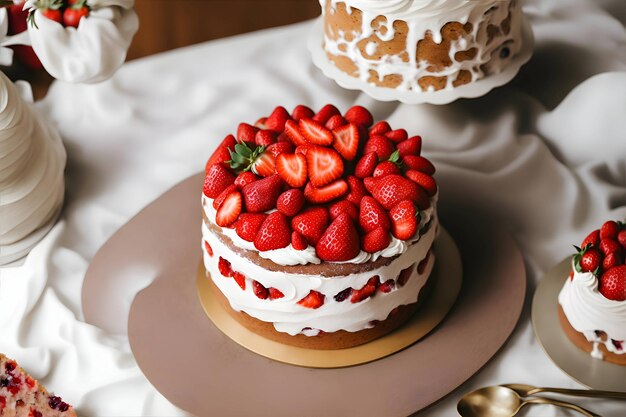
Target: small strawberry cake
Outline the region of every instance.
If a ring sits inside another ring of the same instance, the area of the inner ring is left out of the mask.
[[[595,358],[626,366],[626,267],[624,263],[626,252],[626,226],[620,222],[606,221],[600,229],[594,231],[587,236],[573,257],[571,273],[559,295],[559,315],[561,326],[572,342]]]
[[[204,216],[202,229],[204,265],[226,308],[241,323],[258,334],[286,344],[318,349],[338,349],[362,344],[388,333],[406,321],[427,295],[430,274],[434,263],[432,247],[439,228],[436,212],[437,190],[432,163],[421,155],[422,140],[420,136],[409,136],[405,129],[393,129],[385,120],[374,124],[371,112],[360,106],[351,107],[344,115],[331,104],[316,112],[300,104],[290,113],[281,106],[253,125],[240,123],[236,136],[228,135],[207,162],[202,201]]]
[[[57,396],[52,396],[34,379],[30,376],[12,360],[0,353],[0,416],[5,417],[75,417],[76,413],[72,407]]]

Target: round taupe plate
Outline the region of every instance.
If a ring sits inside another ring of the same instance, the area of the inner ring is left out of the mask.
[[[573,344],[561,328],[558,318],[558,295],[571,268],[571,258],[569,257],[548,272],[544,277],[537,288],[532,302],[532,321],[536,336],[545,352],[557,366],[576,381],[591,389],[626,392],[626,367],[596,359]]]
[[[294,365],[319,368],[337,368],[362,364],[388,356],[413,344],[425,336],[442,321],[453,305],[461,288],[462,280],[462,270],[460,254],[452,238],[442,227],[434,248],[437,260],[445,260],[445,262],[436,262],[431,277],[434,283],[434,287],[423,304],[409,322],[390,334],[366,344],[351,348],[336,350],[316,350],[289,346],[264,338],[247,329],[226,312],[217,298],[207,276],[203,264],[199,267],[197,279],[199,298],[204,310],[215,325],[224,333],[239,344],[251,351],[274,360]]]
[[[463,286],[456,303],[443,322],[417,343],[388,357],[362,365],[345,368],[325,369],[306,368],[281,363],[253,353],[228,338],[206,316],[198,298],[196,282],[197,269],[201,256],[201,214],[200,197],[203,179],[200,173],[180,183],[147,207],[116,233],[95,256],[86,275],[83,290],[83,307],[87,321],[114,331],[124,331],[127,304],[138,289],[149,285],[134,297],[128,318],[128,334],[133,352],[139,365],[146,376],[163,395],[180,408],[199,416],[353,416],[404,417],[420,410],[448,394],[480,369],[503,345],[514,328],[522,308],[526,285],[524,264],[520,253],[507,233],[479,225],[475,217],[442,205],[439,211],[443,222],[459,247],[463,266]]]

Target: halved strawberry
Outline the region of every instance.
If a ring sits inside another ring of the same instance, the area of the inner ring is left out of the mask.
[[[419,156],[421,152],[422,144],[422,138],[419,136],[414,136],[397,144],[396,147],[399,152],[401,157],[404,157],[408,155],[412,155]]]
[[[383,135],[388,132],[392,130],[388,122],[386,121],[381,121],[377,123],[369,130],[370,137],[371,136],[376,135]]]
[[[305,250],[308,246],[308,244],[306,240],[301,234],[296,231],[295,230],[292,234],[291,239],[291,243],[292,247],[296,250]]]
[[[240,192],[235,190],[226,197],[221,205],[217,211],[216,216],[216,223],[221,227],[228,227],[233,224],[240,214],[242,210],[242,197]]]
[[[270,153],[275,157],[276,157],[280,154],[285,153],[293,153],[294,151],[294,145],[290,142],[278,142],[268,146],[265,151]]]
[[[308,142],[317,145],[326,146],[331,145],[334,139],[332,133],[321,124],[312,119],[300,119],[299,124],[300,132]]]
[[[346,194],[348,190],[348,184],[343,179],[339,179],[320,188],[315,187],[311,182],[307,183],[304,192],[305,197],[310,203],[319,204],[327,203]]]
[[[285,129],[285,125],[286,121],[291,119],[291,117],[285,108],[281,106],[277,106],[271,114],[267,119],[265,123],[266,127],[271,130],[277,132],[281,132]]]
[[[325,296],[322,294],[314,290],[311,290],[308,295],[301,299],[301,300],[296,303],[304,307],[312,309],[316,309],[320,307],[324,304]]]
[[[434,196],[437,192],[437,186],[436,182],[433,177],[425,173],[415,170],[408,170],[405,174],[407,178],[413,181],[421,187],[427,192],[430,197]]]
[[[362,179],[373,175],[375,169],[378,162],[378,156],[375,152],[371,152],[364,155],[358,162],[355,169],[355,176]]]
[[[398,239],[403,240],[409,240],[416,234],[419,221],[419,213],[416,209],[412,201],[407,200],[403,200],[391,209],[390,214],[392,234]]]
[[[386,281],[379,286],[378,290],[383,293],[388,293],[392,291],[395,287],[395,281],[392,279],[390,279]]]
[[[336,115],[340,115],[340,111],[332,104],[327,104],[316,114],[314,115],[312,119],[317,122],[321,124],[325,124],[332,116]]]
[[[348,214],[352,220],[357,221],[359,217],[359,211],[356,205],[349,201],[345,200],[342,200],[337,202],[330,206],[329,211],[331,219],[333,220],[337,217],[342,213]]]
[[[317,244],[329,223],[329,214],[327,209],[323,207],[316,207],[305,210],[291,219],[291,226],[293,230],[298,232],[303,236],[313,245]]]
[[[290,140],[292,141],[295,146],[304,145],[308,143],[306,139],[300,131],[300,127],[299,123],[293,120],[288,120],[285,125],[285,132]]]
[[[307,118],[313,118],[315,114],[313,110],[306,106],[302,105],[297,105],[292,112],[292,117],[295,121],[299,121],[300,119]]]
[[[359,145],[359,131],[356,125],[351,123],[333,130],[334,141],[333,146],[345,160],[350,161],[354,159],[357,153]]]
[[[387,231],[389,230],[391,226],[388,214],[387,213],[377,200],[370,196],[364,196],[361,201],[359,213],[359,226],[367,233],[368,233],[380,227]]]
[[[334,115],[326,122],[324,126],[329,130],[334,130],[338,128],[347,124],[349,122],[340,115]]]
[[[218,269],[221,275],[225,277],[231,277],[234,273],[233,269],[232,271],[231,263],[227,260],[220,256],[218,262]]]
[[[303,192],[299,189],[291,189],[284,192],[278,197],[276,205],[277,210],[281,212],[287,216],[292,217],[296,215],[303,207],[305,203],[305,198]]]
[[[245,275],[239,272],[234,272],[232,277],[241,289],[244,290],[246,289],[246,279]]]
[[[377,289],[380,284],[380,280],[379,276],[375,276],[370,278],[366,284],[362,288],[357,290],[355,289],[352,290],[350,300],[353,303],[357,303],[362,301],[374,295]]]
[[[305,185],[307,181],[307,161],[304,155],[298,154],[290,154],[282,153],[276,159],[276,171],[286,183],[295,188],[299,188]]]
[[[212,257],[214,256],[214,253],[212,248],[210,244],[205,240],[204,243],[205,249],[209,256]]]
[[[271,300],[279,299],[284,297],[284,294],[279,290],[273,287],[272,286],[269,290],[269,296]]]
[[[228,135],[223,140],[208,160],[205,166],[205,174],[211,166],[215,164],[222,164],[226,167],[228,167],[227,161],[231,160],[229,149],[234,149],[236,142],[234,135]]]
[[[291,232],[287,216],[277,211],[270,213],[263,223],[254,241],[255,248],[260,251],[266,251],[278,249],[286,247],[291,243]]]
[[[384,136],[390,140],[395,143],[398,143],[407,140],[408,136],[408,132],[404,129],[397,129],[385,133]]]
[[[374,179],[375,183],[373,188],[372,195],[385,209],[390,210],[400,202],[404,200],[410,200],[416,203],[420,209],[425,209],[430,205],[430,201],[426,192],[415,183],[408,179],[398,175],[389,175],[378,179]]]
[[[309,177],[313,186],[318,187],[322,187],[341,177],[344,171],[344,165],[342,159],[336,151],[320,146],[312,146],[307,149],[306,159]]]
[[[363,153],[366,154],[371,152],[375,152],[380,160],[384,160],[388,159],[395,149],[391,141],[383,136],[375,135],[370,137],[366,144]]]
[[[271,153],[267,152],[263,152],[257,157],[251,167],[252,172],[262,177],[267,177],[273,175],[275,172],[275,157]]]
[[[261,130],[257,127],[250,125],[246,123],[240,123],[237,130],[237,142],[245,142],[251,145],[255,143],[255,139],[257,132]]]
[[[435,172],[435,168],[433,164],[427,159],[421,156],[407,155],[402,159],[405,166],[409,169],[420,171],[432,176]]]
[[[362,248],[365,252],[372,253],[378,252],[383,250],[388,247],[391,240],[391,238],[388,230],[382,227],[377,227],[377,228],[367,233],[364,237],[362,241]]]
[[[268,129],[258,130],[254,141],[257,146],[268,146],[277,142],[278,133]]]
[[[237,220],[234,225],[235,230],[238,236],[244,240],[253,243],[263,223],[267,217],[267,215],[263,213],[242,213]]]
[[[299,154],[306,156],[306,155],[308,152],[308,150],[314,146],[316,145],[311,145],[307,143],[307,144],[297,146],[294,153]]]
[[[342,261],[347,261],[357,256],[360,252],[360,247],[359,236],[353,222],[347,214],[342,213],[330,224],[316,245],[316,251],[319,258],[325,261],[331,262]]]
[[[279,175],[275,174],[275,175],[256,181],[245,186],[242,190],[246,211],[253,213],[265,212],[274,208],[277,199],[280,193],[283,183]]]
[[[361,126],[365,128],[369,128],[373,123],[373,117],[371,113],[366,108],[357,105],[350,108],[345,114],[345,119],[354,124]]]
[[[235,185],[237,184],[232,184],[229,186],[213,200],[213,208],[217,210],[222,204],[228,195],[230,195],[233,191],[237,191],[240,189]]]
[[[269,295],[269,292],[267,288],[262,285],[262,284],[255,280],[252,281],[253,287],[253,291],[256,296],[260,299],[267,299]]]
[[[221,163],[215,163],[209,167],[206,173],[203,189],[203,194],[209,198],[215,198],[226,189],[226,188],[234,183],[235,177],[232,172]]]
[[[236,178],[234,184],[239,189],[241,189],[247,185],[259,179],[255,174],[249,171],[247,171],[239,174]]]
[[[347,180],[349,187],[349,193],[346,197],[347,200],[358,206],[361,202],[362,198],[368,194],[367,190],[363,184],[361,180],[354,176],[348,176]]]

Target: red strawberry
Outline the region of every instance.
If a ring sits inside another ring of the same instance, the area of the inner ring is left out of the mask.
[[[251,145],[255,143],[256,134],[261,130],[257,127],[253,126],[246,123],[240,123],[237,130],[237,142],[245,142]]]
[[[284,295],[281,291],[273,287],[269,289],[269,296],[271,300],[279,299],[284,297]]]
[[[338,302],[342,302],[346,300],[350,295],[352,291],[352,287],[351,289],[350,287],[343,290],[336,294],[333,298]]]
[[[277,133],[271,130],[264,129],[258,131],[255,137],[255,141],[254,141],[257,146],[267,146],[277,142]]]
[[[616,239],[617,235],[618,234],[620,229],[620,225],[617,222],[613,221],[606,221],[602,226],[600,230],[600,238],[603,239],[608,238],[612,239]]]
[[[303,192],[299,189],[291,189],[284,192],[278,197],[276,205],[277,210],[281,212],[287,216],[292,217],[296,215],[303,207],[305,203],[305,198]]]
[[[271,153],[267,152],[263,152],[256,158],[251,168],[254,173],[262,177],[267,177],[273,175],[275,172],[275,157]]]
[[[365,143],[364,154],[375,152],[380,160],[384,160],[388,159],[395,149],[392,143],[386,137],[382,136],[374,135],[375,136],[370,136],[369,140]]]
[[[297,304],[307,308],[316,309],[320,307],[324,304],[325,296],[322,294],[312,289],[307,296],[300,300]]]
[[[427,192],[430,197],[434,196],[437,192],[437,186],[436,182],[433,177],[425,173],[415,170],[408,170],[405,174],[407,178],[413,181],[421,187]]]
[[[323,207],[316,207],[305,210],[291,219],[291,226],[293,230],[298,232],[303,236],[313,245],[317,244],[329,223],[329,215],[327,209]]]
[[[268,216],[263,223],[254,241],[255,248],[261,251],[266,251],[278,249],[288,246],[291,242],[291,232],[287,217],[283,214],[277,211],[268,215]]]
[[[583,252],[580,258],[579,264],[582,272],[593,272],[597,270],[603,263],[601,254],[598,250],[594,248],[590,248]]]
[[[325,261],[333,262],[334,261],[347,261],[357,256],[360,252],[360,247],[359,236],[353,222],[347,214],[342,213],[334,220],[326,230],[316,245],[316,251],[319,258]]]
[[[422,138],[419,136],[414,136],[404,141],[399,143],[396,145],[401,157],[404,157],[408,155],[412,155],[419,156],[421,152],[422,142]]]
[[[363,197],[367,195],[368,193],[366,188],[361,180],[354,176],[348,176],[347,180],[349,187],[349,193],[346,197],[347,200],[358,206],[360,203]]]
[[[624,249],[626,249],[626,230],[622,230],[618,233],[617,238],[618,242],[621,244]]]
[[[412,266],[401,271],[401,272],[397,280],[397,283],[399,287],[403,286],[407,283],[411,276],[414,264]]]
[[[429,259],[431,255],[432,250],[430,248],[423,260],[419,262],[419,263],[417,267],[417,271],[419,274],[423,274],[428,263]]]
[[[354,159],[357,153],[359,145],[359,130],[355,124],[350,123],[344,126],[337,128],[332,132],[334,137],[333,147],[335,148],[344,159],[350,161]]]
[[[347,124],[349,123],[340,115],[334,115],[325,123],[325,127],[329,130],[334,130],[338,128]]]
[[[315,145],[303,144],[305,145],[300,145],[296,147],[295,152],[296,154],[300,154],[306,156],[308,152],[309,149]]]
[[[364,155],[358,162],[355,169],[355,176],[362,179],[373,175],[375,169],[378,162],[378,156],[375,152],[371,152]]]
[[[263,213],[242,213],[234,225],[235,230],[238,236],[244,240],[253,243],[263,223],[267,217],[267,215]]]
[[[362,288],[358,290],[352,290],[350,300],[353,303],[357,303],[362,301],[374,295],[380,283],[380,279],[379,276],[375,276],[370,278],[366,284]]]
[[[380,227],[387,231],[391,228],[390,221],[387,213],[377,200],[370,196],[366,196],[361,200],[359,214],[359,225],[364,231],[368,233]]]
[[[435,168],[431,162],[424,157],[411,155],[408,155],[403,158],[403,162],[407,169],[416,170],[427,174],[432,176],[436,172]]]
[[[618,301],[626,301],[626,265],[619,265],[608,270],[600,277],[600,292],[608,299]]]
[[[597,248],[599,247],[600,239],[600,230],[596,230],[592,232],[582,241],[581,248],[584,248],[591,245]]]
[[[90,9],[85,5],[75,5],[71,7],[67,7],[63,12],[62,20],[65,27],[73,27],[78,28],[80,21],[83,17],[88,17],[90,13]],[[62,22],[59,19],[58,14],[61,10],[47,10],[50,12],[54,12],[52,16],[44,13],[45,16],[49,18],[58,22]]]
[[[364,186],[369,193],[372,194],[374,191],[375,186],[377,182],[377,179],[375,179],[372,177],[366,177],[368,178],[364,178],[363,181]]]
[[[321,204],[329,202],[346,194],[348,190],[348,184],[344,180],[340,179],[329,184],[319,188],[315,187],[312,183],[307,183],[304,192],[305,198],[310,202],[316,204]]]
[[[357,206],[350,202],[351,201],[343,200],[335,203],[331,206],[329,210],[331,219],[333,220],[337,217],[342,213],[348,214],[352,220],[357,221],[359,216]]]
[[[234,184],[232,184],[226,188],[222,193],[215,198],[212,205],[217,211],[222,204],[228,195],[229,195],[233,192],[239,190],[237,186]]]
[[[273,155],[276,158],[279,154],[284,153],[293,153],[294,149],[293,143],[289,142],[278,142],[273,144],[272,144],[267,147],[266,151]]]
[[[395,287],[395,282],[393,279],[389,279],[380,285],[378,289],[382,292],[384,293],[388,293],[392,291]]]
[[[410,200],[416,203],[419,209],[426,209],[429,205],[428,194],[412,181],[401,176],[397,175],[389,175],[375,180],[372,194],[381,204],[385,209],[389,210],[403,200]]]
[[[277,132],[282,132],[285,128],[285,124],[287,120],[291,119],[290,115],[284,107],[278,105],[267,119],[265,123],[266,127],[271,130]]]
[[[234,149],[236,142],[235,137],[229,134],[221,143],[216,149],[212,155],[208,160],[205,166],[205,172],[207,172],[210,167],[215,164],[221,163],[225,163],[231,159],[229,149]],[[223,164],[227,167],[229,164]]]
[[[391,209],[390,213],[392,234],[398,239],[403,240],[408,240],[412,238],[417,231],[418,223],[419,225],[418,213],[412,201],[404,200]]]
[[[370,129],[369,134],[370,136],[379,135],[383,135],[388,132],[392,130],[388,122],[385,121],[381,121],[377,123]]]
[[[604,238],[606,239],[601,239],[599,246],[599,247],[601,251],[604,255],[607,255],[614,252],[621,253],[623,249],[621,245],[616,241],[612,239],[608,238]]]
[[[293,231],[291,237],[291,243],[292,247],[296,250],[305,250],[308,246],[308,244],[306,240],[302,235],[295,231]]]
[[[235,177],[230,170],[220,163],[217,163],[210,166],[206,174],[203,189],[204,195],[210,198],[215,198],[230,185],[234,184]]]
[[[306,158],[309,177],[313,186],[318,187],[322,187],[341,177],[344,171],[344,165],[342,160],[338,153],[334,150],[319,146],[311,146],[307,151]]]
[[[617,252],[613,252],[606,255],[606,256],[602,262],[602,267],[605,271],[615,266],[616,266],[620,265],[624,263],[624,259],[623,254]]]
[[[245,275],[239,272],[234,272],[233,274],[233,278],[238,285],[242,290],[245,290],[246,288],[246,279]]]
[[[333,143],[333,137],[332,133],[321,124],[311,119],[300,119],[299,124],[300,132],[308,142],[317,145],[327,146]]]
[[[283,180],[292,187],[297,188],[304,186],[307,181],[307,161],[304,155],[298,154],[290,154],[282,153],[276,159],[276,170]]]
[[[295,146],[304,145],[308,143],[306,139],[302,134],[300,130],[300,126],[299,123],[293,120],[288,120],[285,125],[285,132],[290,140],[292,141]],[[301,119],[304,120],[306,119]]]
[[[313,118],[315,114],[309,107],[302,105],[297,105],[292,112],[292,117],[295,121],[299,121],[300,119],[307,118]]]
[[[354,124],[361,126],[365,128],[369,128],[373,123],[373,117],[371,113],[365,108],[357,105],[350,108],[345,114],[345,119]]]
[[[253,291],[256,296],[260,299],[267,299],[269,295],[269,290],[257,281],[253,279],[252,285],[253,283]]]
[[[208,243],[205,239],[204,244],[206,251],[210,257],[213,257],[214,255],[213,249],[212,248],[209,243]]]
[[[374,253],[382,250],[388,247],[391,240],[390,234],[386,229],[382,227],[378,227],[365,235],[362,242],[362,249],[366,252],[370,253]]]
[[[267,117],[261,117],[260,119],[255,122],[254,121],[254,126],[259,128],[260,129],[267,129],[267,127],[265,124],[266,121],[267,123]]]
[[[283,182],[278,174],[256,181],[245,186],[242,190],[246,211],[254,213],[264,212],[274,208],[275,203],[281,190]]]
[[[234,273],[233,269],[232,271],[231,263],[225,259],[221,257],[220,257],[218,261],[218,269],[221,274],[225,277],[231,277]]]
[[[395,129],[397,130],[390,131],[385,133],[384,136],[388,138],[390,140],[395,143],[400,143],[398,142],[406,141],[408,137],[408,132],[404,129]]]
[[[374,171],[373,175],[375,178],[393,174],[397,175],[401,175],[401,171],[396,163],[389,161],[384,161],[379,163]]]
[[[249,171],[247,171],[239,174],[236,178],[234,184],[238,189],[241,189],[247,185],[259,179],[255,174]]]
[[[312,119],[317,122],[321,124],[325,124],[332,116],[336,115],[340,115],[340,111],[336,107],[331,104],[327,104],[316,114],[314,115]]]
[[[240,191],[233,191],[226,197],[221,205],[217,211],[216,216],[216,223],[221,227],[228,227],[232,225],[237,219],[240,214],[242,210],[242,197]]]

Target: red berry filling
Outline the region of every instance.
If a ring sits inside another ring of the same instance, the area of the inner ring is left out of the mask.
[[[213,257],[214,255],[213,250],[209,243],[205,240],[204,242],[205,248],[210,257]]]

